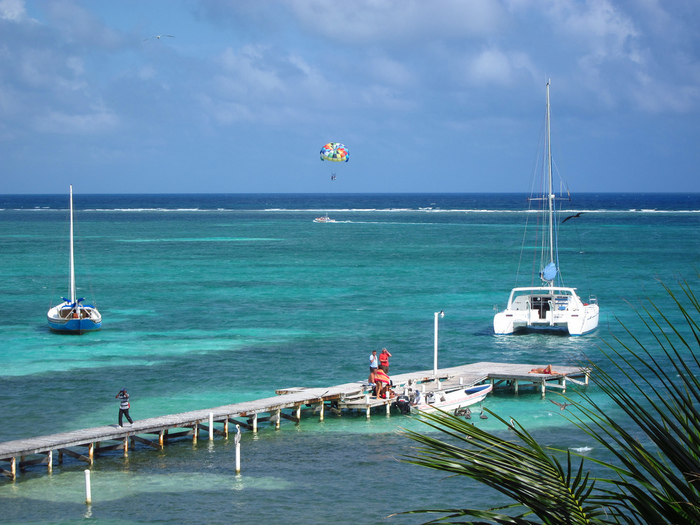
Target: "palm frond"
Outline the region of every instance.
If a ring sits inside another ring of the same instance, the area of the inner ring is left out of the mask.
[[[457,417],[444,413],[420,415],[425,424],[439,431],[441,439],[405,429],[404,434],[419,444],[414,454],[405,456],[404,461],[456,475],[463,475],[489,485],[515,502],[511,506],[482,510],[474,509],[424,510],[415,512],[440,512],[449,514],[430,523],[576,524],[580,523],[601,524],[700,524],[700,345],[700,304],[687,281],[679,280],[680,295],[662,283],[671,303],[671,309],[651,301],[636,312],[648,335],[636,334],[621,323],[624,338],[613,335],[610,343],[604,343],[596,360],[589,358],[592,382],[617,408],[609,413],[586,392],[581,392],[582,401],[567,400],[580,410],[569,413],[568,420],[604,447],[613,460],[582,456],[576,465],[571,452],[542,447],[517,421],[508,440],[484,431]],[[596,478],[584,466],[585,461],[597,466]],[[488,411],[506,426],[511,426],[494,412]],[[564,467],[557,458],[566,453]]]
[[[455,416],[443,412],[421,415],[426,424],[440,431],[447,439],[441,439],[410,430],[402,431],[421,446],[416,449],[416,454],[404,456],[404,461],[456,475],[465,475],[487,484],[514,500],[519,502],[523,511],[517,518],[519,523],[543,523],[562,524],[593,523],[595,518],[604,515],[602,508],[587,506],[586,501],[595,485],[584,471],[582,460],[576,469],[572,465],[571,456],[567,454],[567,467],[563,467],[552,453],[541,447],[529,433],[516,422],[513,429],[516,440],[507,440],[482,430]],[[489,508],[490,523],[502,523],[503,515]],[[466,515],[485,517],[484,511],[463,508]],[[540,520],[532,522],[525,517],[531,513]],[[485,410],[506,425],[504,420],[490,410]]]

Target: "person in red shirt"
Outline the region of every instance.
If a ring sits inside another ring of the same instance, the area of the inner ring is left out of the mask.
[[[389,358],[393,355],[385,348],[383,348],[379,356],[379,364],[380,362],[379,368],[383,370],[387,375],[389,371]]]

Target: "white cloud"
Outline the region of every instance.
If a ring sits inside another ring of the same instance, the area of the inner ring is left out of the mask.
[[[66,134],[76,134],[80,135],[105,133],[113,131],[119,121],[118,117],[114,113],[103,107],[95,107],[92,112],[79,114],[70,114],[63,111],[57,111],[53,110],[34,118],[34,127],[37,131],[45,133]]]
[[[236,95],[244,93],[261,96],[276,92],[283,92],[285,83],[280,79],[278,71],[265,61],[264,48],[257,46],[248,45],[243,47],[239,53],[228,47],[222,54],[220,59],[225,76],[221,78],[221,85],[229,92]]]
[[[505,12],[498,2],[475,0],[433,0],[429,2],[418,0],[356,0],[349,4],[341,4],[324,0],[290,0],[286,3],[305,28],[333,40],[345,42],[351,45],[363,45],[369,42],[391,42],[395,44],[409,40],[455,38],[487,35],[502,23]]]
[[[25,7],[25,2],[22,0],[0,0],[0,19],[15,22],[21,22],[28,19]]]
[[[369,59],[365,67],[374,79],[390,85],[406,88],[416,83],[416,76],[413,70],[407,63],[384,56],[376,56]]]
[[[56,27],[63,35],[67,42],[79,44],[85,46],[95,46],[108,49],[116,49],[121,45],[123,40],[119,32],[106,25],[90,11],[78,5],[73,0],[53,0],[48,2],[46,11],[48,15],[50,25]]]
[[[489,83],[506,84],[510,82],[511,65],[507,56],[499,50],[493,49],[483,51],[472,60],[469,69],[469,75],[472,80],[477,83]]]

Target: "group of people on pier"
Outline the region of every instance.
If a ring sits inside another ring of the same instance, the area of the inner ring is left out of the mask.
[[[376,350],[373,350],[369,358],[370,364],[370,372],[368,382],[373,388],[374,395],[378,398],[387,398],[394,397],[394,393],[391,389],[391,380],[388,374],[389,370],[389,358],[393,355],[384,347],[378,356]]]

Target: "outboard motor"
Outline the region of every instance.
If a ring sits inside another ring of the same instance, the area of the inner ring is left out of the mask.
[[[402,415],[406,415],[410,413],[411,409],[411,398],[407,395],[399,395],[396,399],[395,404],[399,409]]]

